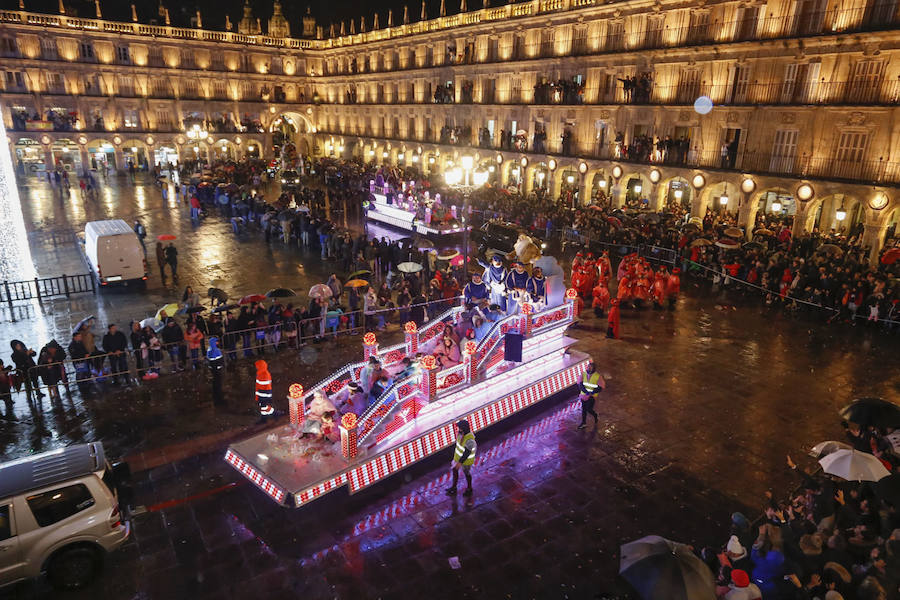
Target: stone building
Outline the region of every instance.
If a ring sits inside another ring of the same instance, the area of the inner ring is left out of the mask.
[[[151,162],[194,156],[271,155],[279,144],[292,140],[302,153],[410,164],[438,173],[461,154],[474,155],[498,183],[529,193],[541,187],[552,196],[571,190],[582,203],[601,194],[616,205],[645,199],[654,209],[678,202],[700,216],[710,209],[737,212],[741,223],[752,223],[758,210],[793,214],[796,230],[860,230],[876,250],[900,217],[900,112],[900,59],[891,62],[900,38],[897,0],[697,0],[626,0],[609,4],[590,0],[534,0],[475,9],[462,1],[458,13],[448,16],[445,4],[436,18],[410,22],[408,10],[400,20],[388,13],[330,26],[327,39],[308,14],[292,28],[276,2],[265,35],[248,5],[234,32],[126,22],[14,11],[0,11],[0,54],[3,58],[2,105],[12,153],[34,172],[59,164],[94,166],[98,159],[123,167],[130,159]]]

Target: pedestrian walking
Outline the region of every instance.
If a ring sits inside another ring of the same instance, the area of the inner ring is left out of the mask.
[[[593,360],[588,363],[587,370],[583,373],[580,385],[581,394],[579,396],[581,403],[582,418],[578,428],[582,429],[586,427],[586,420],[588,413],[592,416],[596,425],[599,419],[597,414],[594,409],[595,402],[597,395],[605,388],[605,382],[602,377],[596,370]]]
[[[466,478],[467,488],[462,494],[466,496],[471,496],[473,492],[472,485],[471,467],[474,463],[477,449],[477,444],[468,422],[465,420],[461,420],[456,423],[457,435],[453,458],[451,462],[451,466],[452,482],[451,487],[446,489],[447,495],[455,495],[457,492],[457,487],[459,474],[459,470],[462,469]]]
[[[133,227],[134,231],[138,238],[143,250],[145,256],[146,256],[147,250],[145,244],[145,239],[147,235],[146,229],[140,221],[141,220],[136,219]]]
[[[164,251],[165,263],[168,264],[171,270],[173,281],[177,281],[177,266],[178,258],[177,260],[178,253],[177,249],[171,241]]]
[[[260,417],[259,423],[265,423],[270,417],[274,415],[274,409],[272,405],[272,380],[266,361],[262,360],[258,360],[254,363],[256,368],[255,396],[259,411]]]
[[[216,337],[210,337],[208,341],[210,345],[206,355],[207,361],[207,365],[211,373],[212,379],[212,396],[213,404],[217,406],[225,406],[225,401],[222,386],[222,374],[224,367],[224,357],[218,346],[219,339]]]
[[[73,332],[72,340],[68,346],[68,352],[73,364],[76,376],[76,383],[82,395],[86,396],[92,391],[91,374],[90,354],[86,346],[83,341],[83,334],[81,330]]]
[[[164,268],[166,263],[165,258],[165,248],[161,242],[157,242],[155,250],[156,250],[156,257],[161,279],[164,281],[165,277],[164,272]]]

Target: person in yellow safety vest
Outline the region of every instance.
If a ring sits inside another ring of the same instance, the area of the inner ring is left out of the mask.
[[[590,361],[580,383],[580,387],[581,393],[579,397],[581,403],[582,415],[581,422],[578,428],[581,429],[586,427],[586,419],[588,414],[592,415],[596,425],[598,422],[598,416],[594,409],[594,405],[596,397],[605,387],[605,382],[601,375],[596,371],[593,361]]]
[[[471,431],[469,424],[466,420],[461,420],[456,423],[458,434],[455,446],[454,454],[451,464],[452,486],[446,489],[447,495],[455,495],[457,491],[458,475],[461,466],[467,482],[467,487],[463,494],[464,496],[472,496],[472,483],[471,468],[475,460],[477,445],[475,438]]]
[[[258,404],[260,415],[260,422],[263,423],[270,417],[274,415],[274,409],[272,405],[272,379],[265,360],[259,360],[254,363],[256,368],[256,388],[255,396]]]

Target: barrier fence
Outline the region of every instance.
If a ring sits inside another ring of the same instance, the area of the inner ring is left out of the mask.
[[[716,278],[720,278],[723,285],[727,287],[733,282],[749,289],[753,289],[768,296],[780,297],[784,300],[823,310],[831,313],[832,318],[840,313],[839,309],[806,300],[792,295],[789,291],[783,294],[776,290],[771,290],[728,274],[724,272],[684,258],[684,263],[690,268],[695,268],[703,271],[704,275],[716,281]],[[892,327],[900,325],[900,321],[894,319],[880,318],[871,318],[866,315],[860,315],[853,311],[851,317],[855,320],[871,321],[888,324]]]
[[[159,349],[144,348],[137,350],[130,348],[120,353],[97,352],[82,359],[67,358],[63,361],[40,364],[31,368],[27,374],[14,369],[9,372],[13,375],[14,391],[23,391],[28,394],[33,390],[56,388],[61,384],[68,388],[68,384],[75,382],[82,386],[104,383],[113,378],[142,376],[149,372],[161,373],[165,366],[172,372],[192,368],[205,368],[205,352],[209,335],[205,336],[194,357],[186,340],[162,344],[162,329],[156,333],[161,341]],[[242,359],[258,358],[270,351],[292,350],[297,351],[311,343],[323,341],[342,335],[356,335],[391,324],[403,324],[409,320],[410,307],[398,307],[366,312],[362,310],[344,313],[329,312],[326,316],[290,321],[264,327],[225,331],[219,336],[219,346],[226,364],[235,363]],[[449,299],[425,302],[422,306],[426,309],[425,321],[434,318],[444,318],[450,307],[458,305],[461,296]],[[42,383],[43,379],[56,380],[56,383]],[[59,344],[68,352],[67,342]],[[128,338],[130,332],[122,330]],[[33,359],[38,359],[37,351]]]
[[[46,278],[35,278],[31,280],[10,282],[5,280],[0,287],[0,304],[5,303],[12,309],[13,302],[24,301],[35,299],[39,301],[43,299],[63,296],[67,298],[76,293],[96,292],[96,285],[95,280],[91,274],[80,274],[72,276],[64,275]]]
[[[646,260],[673,266],[680,261],[677,250],[668,248],[645,244],[633,245],[597,240],[572,228],[563,228],[561,234],[564,245],[574,245],[585,248],[592,252],[607,251],[612,255],[624,256],[635,253]]]

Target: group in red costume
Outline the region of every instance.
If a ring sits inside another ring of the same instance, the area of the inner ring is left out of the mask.
[[[666,304],[670,309],[674,308],[680,289],[680,269],[674,268],[671,272],[664,265],[654,270],[649,262],[635,253],[625,256],[619,264],[617,271],[617,285],[615,295],[610,293],[609,282],[612,275],[612,266],[607,251],[595,259],[592,253],[578,252],[572,264],[571,281],[580,298],[591,298],[594,315],[601,319],[609,310],[607,335],[611,338],[619,339],[619,307],[632,306],[639,309],[652,303],[655,309],[662,309]]]

